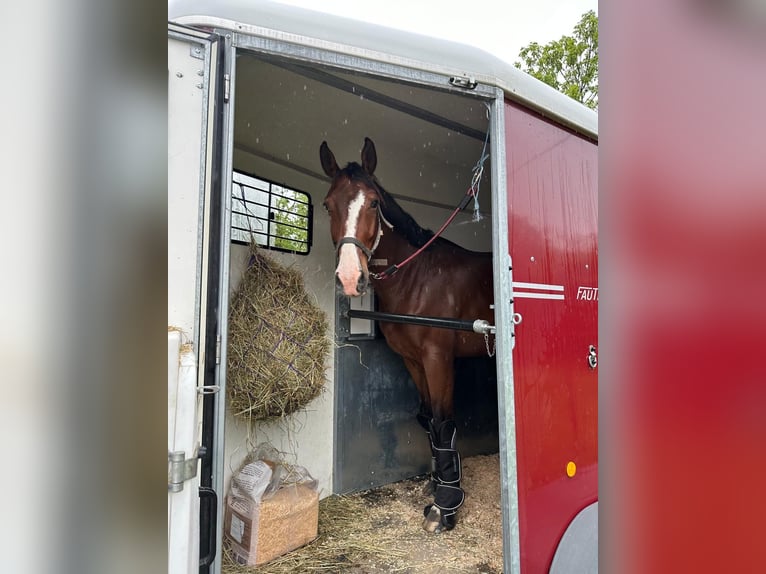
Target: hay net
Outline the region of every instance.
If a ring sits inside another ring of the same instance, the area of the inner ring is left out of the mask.
[[[330,349],[327,316],[307,294],[301,274],[295,269],[283,266],[267,256],[252,242],[250,248],[250,260],[241,282],[230,303],[227,372],[227,393],[233,414],[251,420],[264,420],[283,417],[303,408],[322,392],[325,382],[326,358]]]

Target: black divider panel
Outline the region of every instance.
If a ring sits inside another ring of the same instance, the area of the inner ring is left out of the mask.
[[[336,493],[345,493],[390,483],[430,471],[430,451],[425,432],[416,420],[419,404],[418,393],[401,358],[390,350],[383,338],[373,340],[342,341],[336,352],[336,382],[335,401],[336,409],[335,476],[334,489]],[[494,358],[482,357],[456,360],[455,416],[458,430],[458,448],[463,458],[473,455],[498,452],[496,373]]]

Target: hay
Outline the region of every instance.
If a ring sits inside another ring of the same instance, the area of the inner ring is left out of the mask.
[[[252,243],[250,247],[250,263],[230,304],[229,316],[227,394],[233,414],[251,420],[264,420],[283,417],[303,408],[321,393],[325,383],[325,360],[330,348],[330,342],[327,337],[328,321],[323,311],[310,299],[305,289],[302,277],[297,270],[285,267],[266,256]]]

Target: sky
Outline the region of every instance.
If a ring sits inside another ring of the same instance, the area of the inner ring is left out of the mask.
[[[378,1],[344,0],[274,0],[281,3],[334,14],[404,30],[451,40],[472,45],[485,50],[512,64],[517,60],[520,49],[533,41],[544,44],[571,32],[583,13],[593,9],[598,14],[598,0],[473,0],[461,3],[438,0],[382,0]]]

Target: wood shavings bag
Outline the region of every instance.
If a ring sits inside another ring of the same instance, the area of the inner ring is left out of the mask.
[[[303,467],[286,465],[278,461],[250,456],[239,471],[233,476],[231,488],[227,500],[224,524],[224,535],[233,558],[240,564],[251,566],[260,565],[302,546],[316,538],[318,530],[318,496],[317,483]],[[269,452],[261,447],[255,452],[262,457]]]

